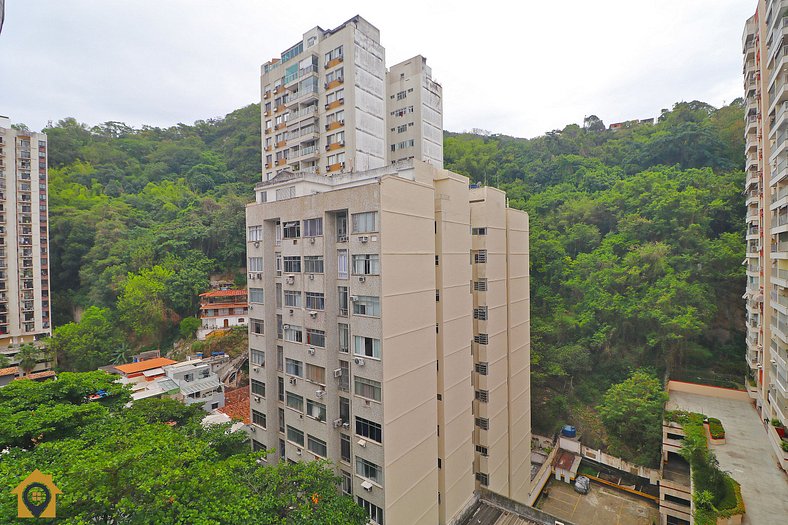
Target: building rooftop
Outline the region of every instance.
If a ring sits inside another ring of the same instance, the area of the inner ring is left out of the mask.
[[[24,376],[18,377],[14,380],[26,379],[35,380],[44,379],[56,376],[56,372],[49,370],[51,371],[45,371],[34,373],[28,374]]]
[[[149,359],[144,361],[122,365],[116,365],[115,369],[125,375],[142,372],[169,365],[176,364],[174,360],[160,357],[160,358]]]
[[[225,393],[225,406],[217,410],[235,420],[241,420],[246,424],[250,424],[250,392],[248,387],[242,387]]]
[[[476,510],[465,520],[461,522],[461,525],[537,525],[537,522],[529,520],[512,512],[506,511],[491,505],[483,500]]]
[[[220,380],[216,376],[212,377],[210,377],[190,382],[184,382],[180,388],[182,393],[187,396],[190,394],[198,393],[206,390],[219,388],[222,384]]]
[[[0,377],[5,376],[12,375],[16,375],[19,371],[18,367],[14,366],[10,367],[0,369]]]
[[[200,294],[200,297],[226,297],[247,296],[247,290],[243,289],[241,290],[233,289],[230,290],[214,290]]]

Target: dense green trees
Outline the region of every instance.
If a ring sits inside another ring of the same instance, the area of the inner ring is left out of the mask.
[[[225,426],[205,428],[199,424],[204,412],[171,399],[138,401],[130,408],[124,408],[130,393],[102,371],[78,374],[62,373],[55,382],[16,381],[0,390],[0,448],[5,449],[0,466],[0,485],[13,488],[35,468],[52,475],[63,494],[58,497],[58,522],[73,525],[88,523],[115,524],[231,524],[264,523],[290,525],[321,523],[343,525],[365,524],[364,511],[349,498],[340,494],[337,479],[323,462],[268,464],[260,460],[262,453],[250,453],[245,433],[228,433]],[[16,497],[6,490],[0,497],[0,523],[16,523]],[[110,394],[100,401],[90,402],[88,396],[103,388]]]

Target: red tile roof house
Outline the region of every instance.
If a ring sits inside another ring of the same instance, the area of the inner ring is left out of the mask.
[[[246,326],[248,322],[248,311],[247,290],[215,290],[201,294],[200,314],[201,326],[197,333],[197,338],[203,340],[214,331],[227,329],[237,326]]]

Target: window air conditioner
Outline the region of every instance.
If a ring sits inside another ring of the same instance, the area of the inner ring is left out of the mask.
[[[342,427],[347,430],[348,429],[350,428],[350,424],[347,422],[343,422]]]
[[[340,378],[342,375],[342,370],[340,369],[335,369],[333,373],[335,378]]]
[[[309,278],[310,280],[314,280],[315,276],[314,274],[309,274]]]
[[[292,315],[290,316],[294,315],[294,310],[292,309],[289,310],[289,315]]]
[[[289,383],[293,385],[297,384],[296,383],[296,379],[295,377],[291,377],[290,379],[289,377]]]
[[[359,240],[362,243],[366,243],[369,241],[369,237],[367,236],[361,236],[360,235]]]
[[[283,324],[283,329],[286,330],[290,328],[290,325],[288,324]]]
[[[259,248],[260,246],[260,241],[254,241],[254,246],[255,248]]]
[[[348,240],[348,236],[346,235],[342,235],[338,237],[338,242],[347,242]]]
[[[365,276],[359,276],[359,279],[358,277],[359,282],[365,282],[366,278]]]
[[[362,439],[360,439],[357,443],[358,445],[362,447],[366,447],[366,440]]]
[[[365,490],[369,492],[371,492],[373,485],[369,480],[365,480],[365,481],[361,483],[361,487]]]
[[[255,402],[259,403],[260,401],[260,397],[258,396],[254,396],[254,398]]]
[[[343,425],[343,420],[340,418],[336,419],[332,422],[333,428],[338,428]]]
[[[315,244],[316,240],[315,237],[311,237],[310,240],[310,244]]]
[[[313,347],[309,347],[308,349],[308,353],[311,355],[315,355],[315,348]]]
[[[350,298],[351,301],[354,302],[358,301],[358,296],[354,295],[353,294]]]
[[[320,399],[324,397],[325,393],[325,391],[321,390],[316,390],[315,393],[316,397]]]
[[[316,318],[318,312],[316,311],[310,311],[309,314],[312,318]]]
[[[249,273],[249,279],[253,279],[255,278],[254,273]]]
[[[365,362],[363,358],[356,357],[355,359],[354,357],[354,363],[359,366],[364,366]]]

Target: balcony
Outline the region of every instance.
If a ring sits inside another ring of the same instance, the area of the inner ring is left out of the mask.
[[[304,77],[305,76],[317,73],[317,65],[311,65],[306,68],[301,69],[298,71],[285,76],[284,81],[285,85],[291,84],[291,83]]]
[[[274,89],[273,94],[276,95],[283,93],[284,93],[285,89],[286,88],[282,85],[280,85]]]
[[[286,146],[286,141],[280,141],[276,143],[275,146],[277,149],[282,148]]]
[[[274,109],[274,113],[280,113],[284,111],[286,106],[283,104],[281,104]]]
[[[318,149],[316,145],[304,147],[298,150],[296,156],[301,160],[306,161],[318,158],[319,157],[319,153]]]
[[[774,168],[771,173],[770,185],[774,185],[776,183],[784,179],[786,175],[786,166],[787,164],[786,159],[782,159],[782,160],[778,162]]]
[[[745,220],[747,223],[756,222],[759,220],[759,215],[757,207],[755,210],[748,210],[748,212],[746,216],[745,215]]]
[[[772,269],[771,275],[771,279],[772,283],[784,288],[788,288],[788,269],[774,268],[776,269]]]
[[[302,103],[307,104],[317,99],[318,95],[316,86],[310,86],[297,92],[291,94],[287,102],[286,103],[287,107],[292,107],[297,104]]]
[[[326,166],[326,172],[329,173],[340,171],[344,169],[345,167],[345,163],[343,162],[339,162],[341,163],[337,163]]]
[[[308,106],[296,111],[290,111],[288,115],[288,124],[292,125],[298,120],[308,116],[314,117],[317,113],[317,106],[313,105],[314,106]]]

